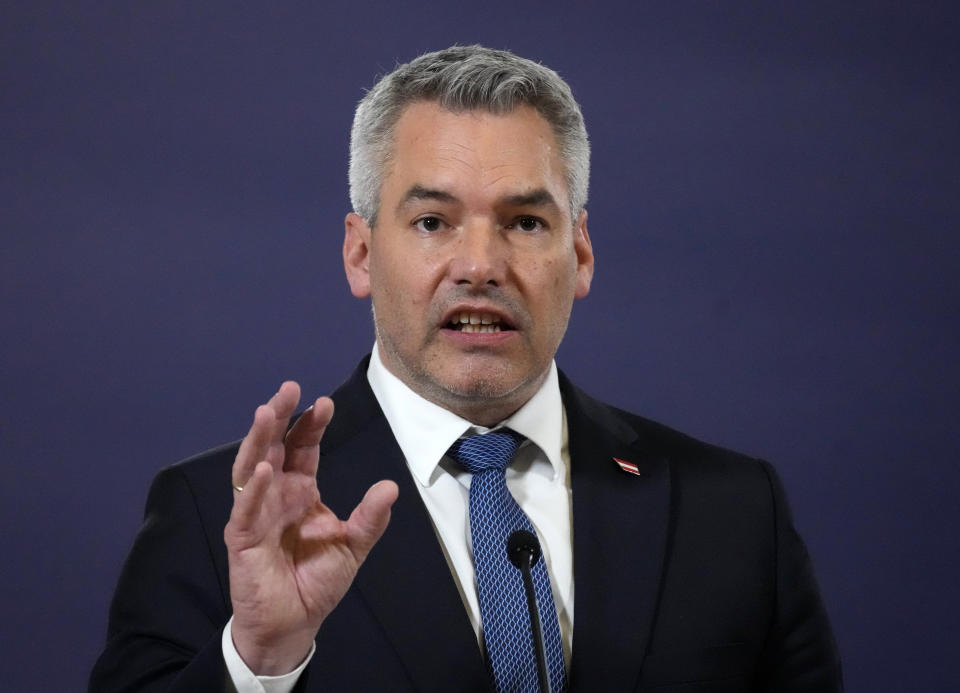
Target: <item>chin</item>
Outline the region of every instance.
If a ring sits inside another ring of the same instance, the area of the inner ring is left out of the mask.
[[[446,393],[448,397],[473,404],[485,402],[496,403],[516,397],[527,390],[534,389],[542,379],[542,373],[532,377],[524,377],[525,373],[518,373],[508,365],[501,365],[497,367],[478,369],[465,369],[453,376],[435,378],[434,383]],[[527,393],[528,397],[534,393]]]
[[[501,400],[516,391],[517,387],[506,385],[502,379],[480,378],[475,378],[468,380],[454,383],[444,389],[455,398],[473,401],[494,400]]]

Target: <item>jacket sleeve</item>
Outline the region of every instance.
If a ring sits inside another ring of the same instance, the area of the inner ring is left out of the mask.
[[[106,647],[93,668],[89,684],[89,693],[138,692],[221,691],[225,686],[225,668],[221,651],[221,632],[230,615],[229,596],[225,593],[226,577],[218,574],[212,547],[193,491],[184,472],[175,466],[160,472],[149,491],[143,523],[122,571],[110,610]],[[219,527],[213,537],[223,533]]]
[[[761,661],[759,690],[772,693],[830,693],[843,690],[840,658],[806,547],[795,528],[781,482],[770,464],[763,463],[769,479],[774,505],[776,548],[776,591],[774,619]]]

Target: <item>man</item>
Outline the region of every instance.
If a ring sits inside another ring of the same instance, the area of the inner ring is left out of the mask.
[[[555,691],[839,691],[839,663],[805,550],[792,526],[783,493],[769,465],[697,441],[591,399],[558,372],[553,361],[575,300],[588,293],[594,266],[585,208],[590,151],[580,111],[566,84],[552,71],[506,52],[459,46],[418,58],[383,78],[359,104],[352,131],[350,178],[353,212],[346,216],[343,258],[352,294],[372,299],[376,340],[373,353],[332,397],[319,399],[289,426],[301,393],[289,382],[259,409],[245,440],[163,471],[150,490],[145,523],[123,571],[111,612],[108,644],[91,677],[91,691],[201,691],[235,687],[239,691],[430,691],[537,690],[528,616],[504,605],[516,603],[519,578],[505,565],[505,531],[529,526],[544,546],[537,585],[551,687]],[[495,465],[484,468],[470,450],[487,457],[506,446]]]

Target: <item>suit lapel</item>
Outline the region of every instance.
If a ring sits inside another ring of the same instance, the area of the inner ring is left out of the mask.
[[[482,655],[464,606],[426,510],[398,446],[366,380],[366,360],[347,383],[334,394],[336,411],[331,429],[325,434],[318,483],[325,502],[341,516],[349,513],[369,486],[385,477],[396,481],[400,489],[388,528],[359,571],[353,588],[358,590],[394,646],[418,691],[486,690],[488,680]]]
[[[572,468],[575,601],[573,650],[570,680],[570,691],[635,691],[655,615],[668,533],[670,487],[667,461],[644,447],[637,434],[602,405],[575,388],[561,372],[561,389],[567,417]],[[385,535],[369,555],[354,584],[390,639],[418,691],[487,691],[487,675],[479,646],[423,503],[387,423],[366,381],[367,360],[334,395],[336,414],[322,444],[318,483],[326,503],[339,514],[349,513],[368,487],[380,479],[390,478],[397,482],[401,492]],[[614,457],[637,465],[637,475],[618,467]]]
[[[644,449],[634,430],[612,415],[611,411],[577,389],[561,374],[561,387],[568,422],[573,500],[574,579],[575,583],[574,632],[570,682],[572,691],[635,691],[656,611],[666,545],[670,503],[669,469],[666,460]],[[631,473],[619,467],[614,458],[637,465],[637,473]]]

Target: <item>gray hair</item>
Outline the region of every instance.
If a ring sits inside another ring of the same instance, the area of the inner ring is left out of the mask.
[[[380,192],[387,164],[392,154],[394,128],[404,109],[414,101],[431,101],[452,112],[484,110],[494,114],[508,114],[523,105],[531,106],[549,123],[557,140],[564,165],[572,223],[586,203],[588,194],[590,146],[580,108],[566,82],[553,70],[507,51],[474,46],[457,46],[423,55],[397,68],[379,80],[357,105],[351,133],[349,176],[350,196],[354,211],[372,227],[376,224]]]

